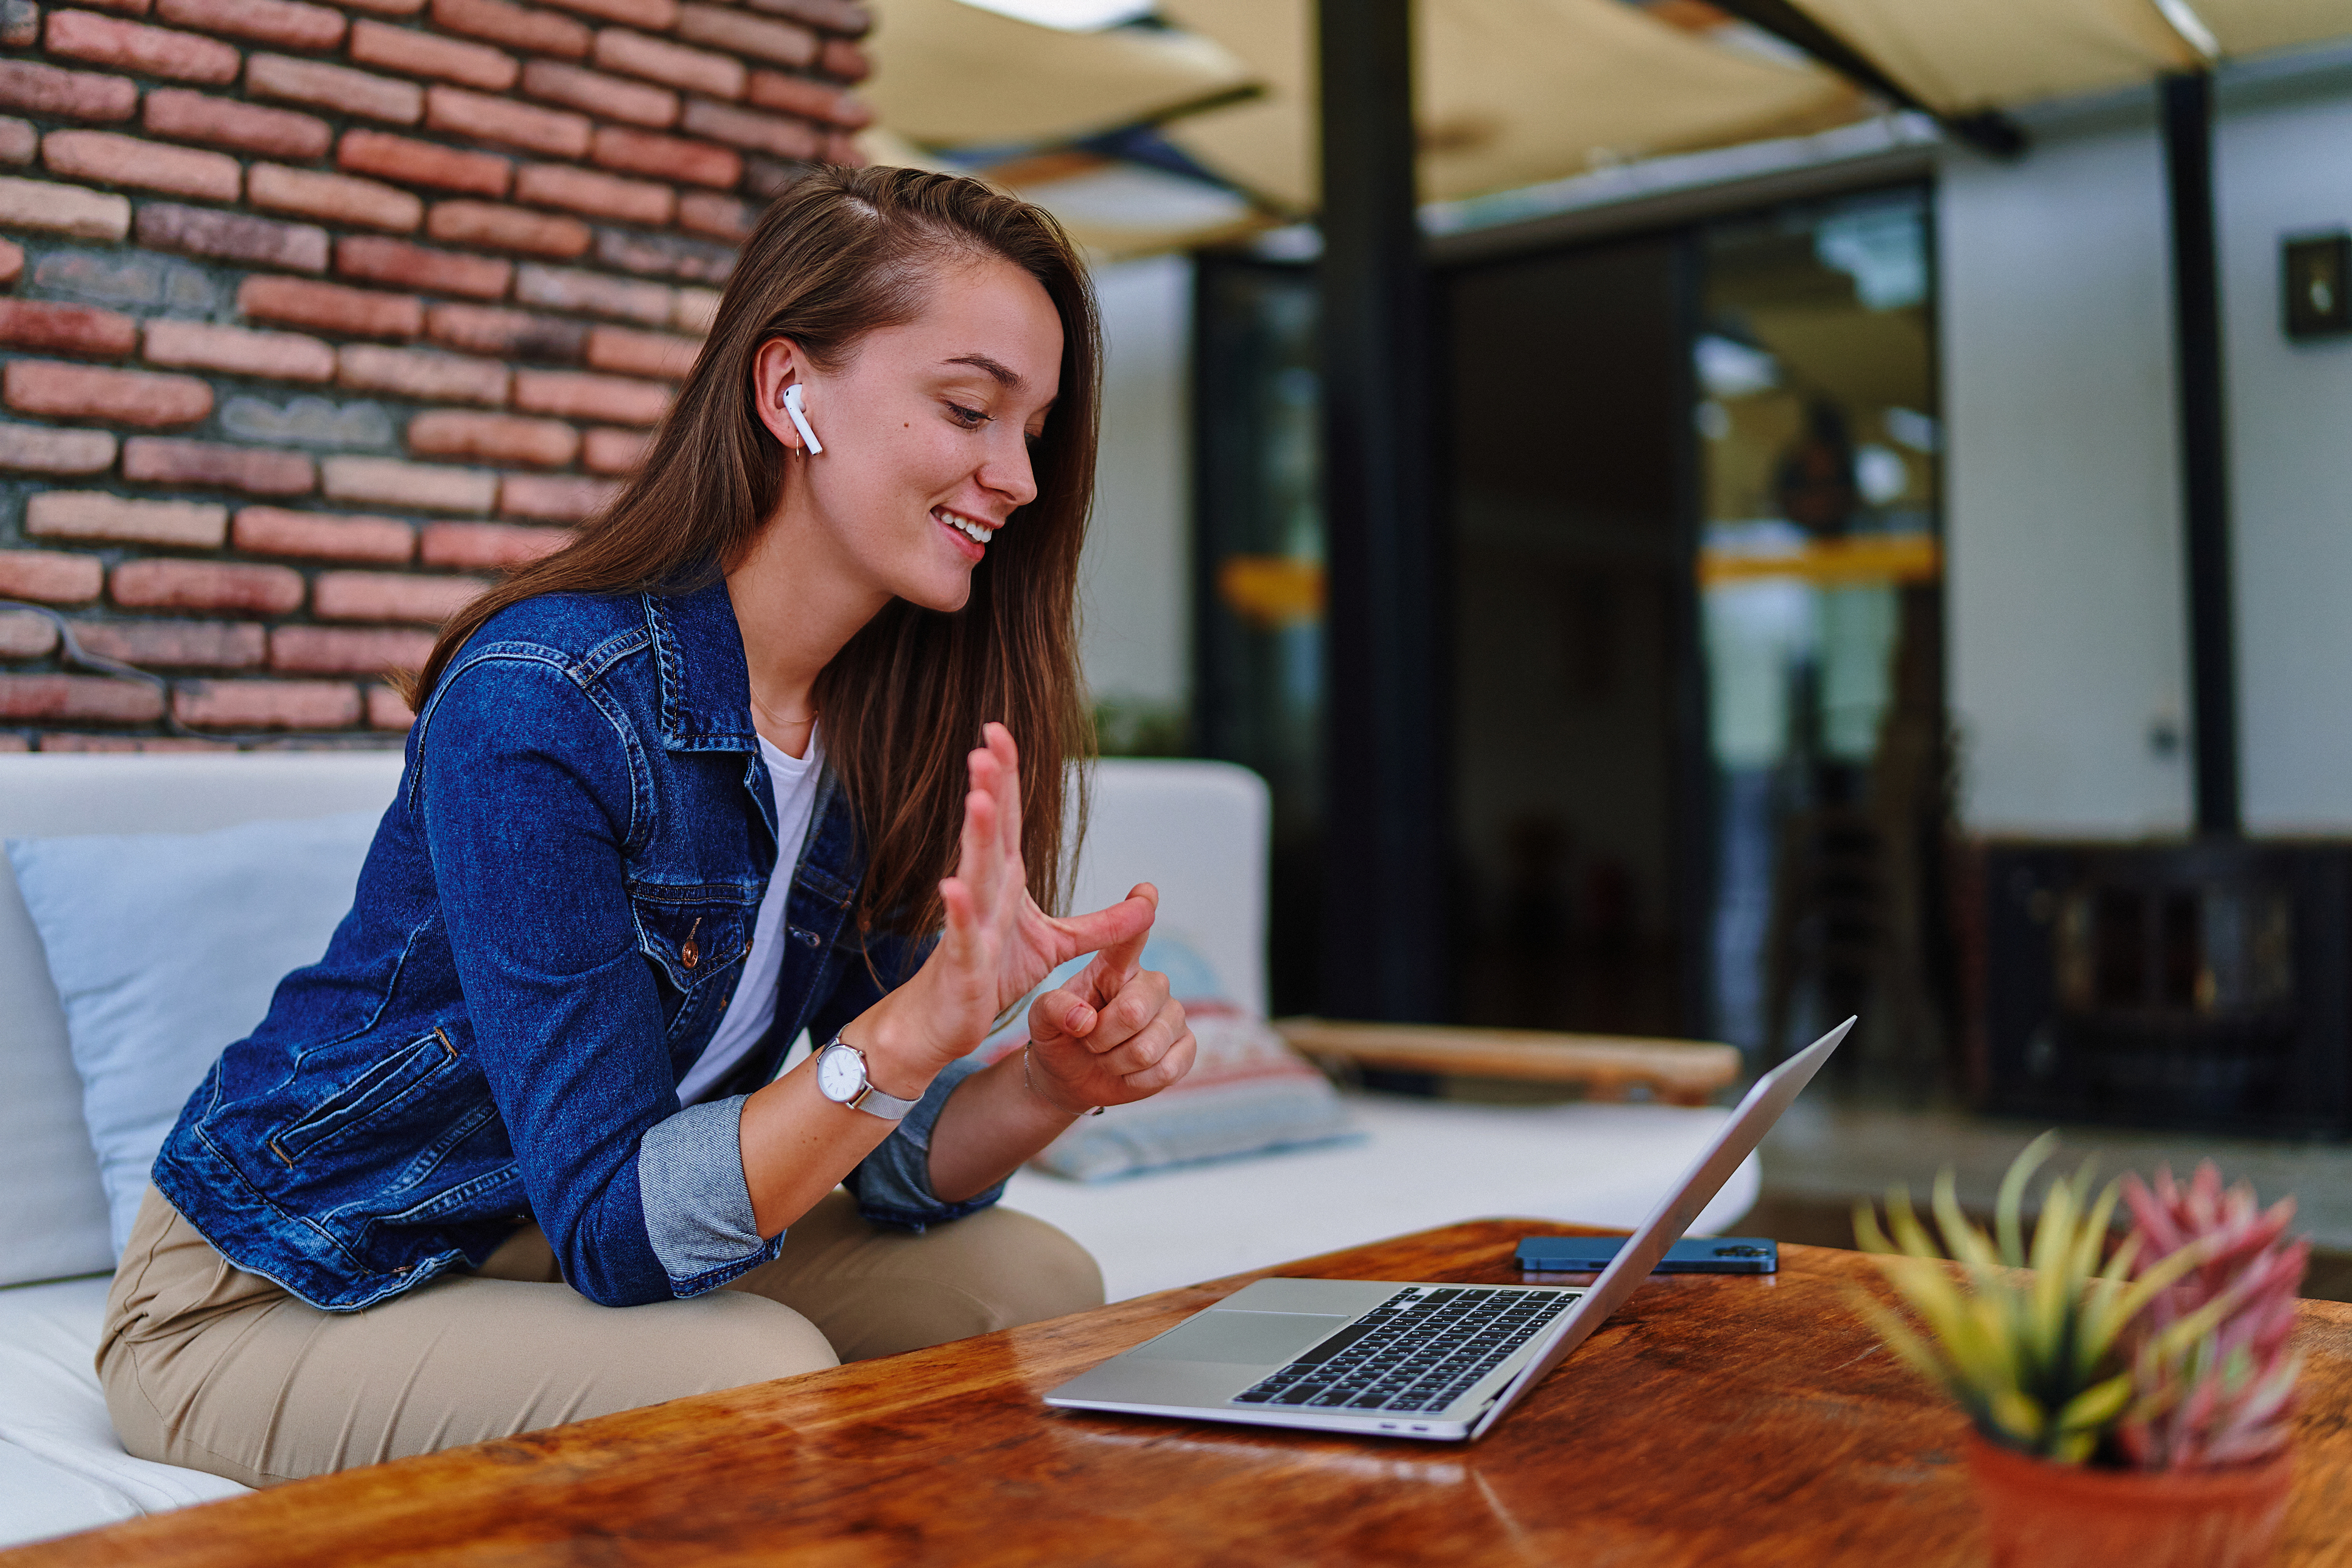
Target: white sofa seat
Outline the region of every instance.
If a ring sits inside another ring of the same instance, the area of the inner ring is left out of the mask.
[[[1454,1221],[1508,1214],[1626,1227],[1638,1224],[1721,1123],[1724,1111],[1646,1105],[1480,1106],[1351,1094],[1360,1140],[1087,1185],[1023,1170],[1006,1201],[1061,1226],[1098,1258],[1114,1300]],[[91,1364],[109,1279],[100,1272],[0,1289],[0,1548],[243,1491],[209,1474],[131,1458],[114,1438]],[[1244,771],[1210,763],[1103,763],[1075,901],[1094,908],[1149,878],[1162,890],[1160,925],[1206,960],[1235,1000],[1262,1009],[1266,807],[1263,785]],[[111,1267],[105,1208],[54,991],[12,875],[0,863],[0,1280],[26,1281]],[[394,754],[278,753],[144,757],[0,756],[0,838],[104,832],[195,831],[248,821],[317,816],[389,800],[400,765]],[[1751,1158],[1693,1228],[1720,1232],[1753,1205],[1759,1183]]]

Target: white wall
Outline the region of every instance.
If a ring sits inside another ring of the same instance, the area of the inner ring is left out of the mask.
[[[1173,257],[1105,266],[1094,272],[1108,343],[1096,506],[1082,571],[1083,662],[1096,698],[1181,710],[1190,696],[1190,442],[1188,402],[1192,275],[1189,260]]]
[[[2040,140],[2023,160],[2005,165],[1954,152],[1941,169],[1937,214],[1947,459],[1948,647],[1950,700],[1962,734],[1963,820],[1971,832],[2126,837],[2183,829],[2189,818],[2187,746],[2164,755],[2149,740],[2152,725],[2185,730],[2186,646],[2173,399],[2168,230],[2160,153],[2151,121]]]
[[[2282,332],[2280,239],[2299,231],[2352,228],[2352,95],[2233,110],[2225,97],[2216,152],[2226,316],[2244,809],[2249,829],[2267,832],[2352,830],[2352,339],[2292,344]]]

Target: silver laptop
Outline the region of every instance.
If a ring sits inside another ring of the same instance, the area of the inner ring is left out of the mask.
[[[1438,1440],[1475,1439],[1601,1324],[1644,1279],[1852,1029],[1851,1018],[1757,1080],[1702,1156],[1588,1289],[1276,1279],[1259,1279],[1209,1309],[1050,1392],[1052,1406]]]

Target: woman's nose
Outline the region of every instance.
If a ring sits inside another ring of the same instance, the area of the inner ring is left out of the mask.
[[[1034,500],[1037,492],[1027,437],[1015,429],[1007,442],[992,443],[991,452],[977,478],[983,487],[1008,499],[1016,509]]]

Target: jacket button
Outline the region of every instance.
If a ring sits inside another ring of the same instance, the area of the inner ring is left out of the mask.
[[[687,936],[680,943],[679,953],[681,963],[689,972],[698,965],[699,951],[696,937],[701,921],[698,917]]]
[[[812,949],[817,948],[820,944],[821,939],[814,931],[800,930],[793,932],[804,945]]]

